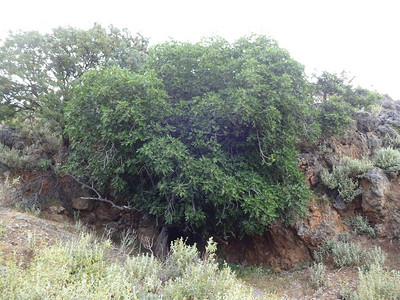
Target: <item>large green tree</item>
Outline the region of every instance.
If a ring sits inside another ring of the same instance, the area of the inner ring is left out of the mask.
[[[184,229],[217,234],[259,234],[279,218],[289,221],[293,215],[301,212],[310,194],[296,160],[296,144],[310,134],[310,90],[301,65],[295,61],[274,41],[262,36],[250,36],[232,43],[220,38],[207,39],[195,44],[170,42],[153,47],[141,75],[129,73],[120,69],[95,70],[83,75],[81,83],[75,88],[73,100],[68,103],[67,132],[71,137],[74,150],[70,165],[78,174],[92,180],[100,192],[113,191],[113,197],[127,200],[135,207],[158,217],[162,224],[170,224]]]
[[[0,46],[0,121],[13,119],[19,121],[29,118],[49,123],[62,132],[65,125],[64,118],[64,105],[71,99],[72,90],[76,80],[86,71],[103,66],[110,66],[115,65],[137,71],[145,61],[148,43],[146,39],[139,35],[132,35],[126,30],[121,30],[111,26],[107,29],[95,24],[91,29],[85,30],[68,27],[58,27],[48,34],[41,34],[37,32],[21,32],[9,35]]]

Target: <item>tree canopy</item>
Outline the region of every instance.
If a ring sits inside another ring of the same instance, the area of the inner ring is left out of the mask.
[[[111,185],[114,196],[128,199],[132,205],[157,216],[165,223],[196,231],[201,230],[225,235],[229,233],[252,234],[261,233],[278,218],[290,219],[292,215],[301,212],[310,194],[296,160],[296,143],[307,136],[310,130],[310,90],[301,65],[295,61],[274,41],[262,36],[249,36],[230,44],[221,38],[207,39],[195,44],[170,42],[155,46],[150,50],[148,59],[140,74],[133,74],[118,68],[90,71],[83,75],[79,85],[75,88],[74,97],[68,104],[67,131],[71,138],[74,151],[71,161],[72,166],[86,166],[79,170],[105,191]]]
[[[348,79],[347,75],[344,71],[339,75],[324,71],[322,74],[316,77],[315,90],[316,99],[321,102],[316,118],[321,128],[323,134],[327,135],[338,134],[343,132],[347,126],[353,122],[352,114],[361,109],[365,109],[367,110],[376,103],[380,96],[379,94],[360,87],[353,88],[352,79]]]
[[[63,132],[64,124],[64,115],[63,110],[66,102],[71,99],[74,82],[85,72],[99,67],[116,65],[136,71],[141,67],[145,60],[148,41],[140,35],[133,36],[126,30],[120,30],[111,26],[107,29],[95,24],[90,30],[84,30],[67,27],[58,27],[48,34],[41,34],[37,32],[20,32],[9,35],[0,48],[0,121],[12,118],[19,120],[24,120],[28,118],[45,121],[58,128],[59,132]]]
[[[311,192],[305,185],[296,158],[299,142],[313,139],[321,134],[336,134],[352,121],[351,114],[358,109],[370,107],[379,95],[360,88],[354,88],[345,77],[325,72],[313,83],[306,78],[303,67],[273,40],[263,36],[251,35],[231,43],[219,37],[208,38],[197,43],[167,42],[148,48],[147,38],[112,27],[106,28],[96,25],[88,30],[60,27],[45,35],[35,32],[23,32],[10,35],[0,47],[0,121],[15,122],[31,119],[40,124],[45,123],[64,137],[64,147],[71,140],[68,169],[85,182],[90,182],[97,191],[114,200],[128,203],[144,213],[155,215],[161,223],[200,233],[209,233],[221,236],[262,233],[279,218],[288,222],[303,211]]]

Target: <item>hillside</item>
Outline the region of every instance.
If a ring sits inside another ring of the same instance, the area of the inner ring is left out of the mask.
[[[265,234],[231,240],[220,244],[221,253],[238,275],[255,288],[254,296],[273,291],[280,295],[285,295],[291,299],[337,299],[342,292],[358,288],[360,278],[358,267],[364,268],[370,265],[368,253],[375,253],[378,246],[387,256],[385,267],[389,270],[400,270],[400,246],[398,242],[399,225],[397,221],[399,176],[397,171],[386,171],[366,162],[367,158],[372,162],[379,150],[385,147],[396,148],[399,135],[396,129],[400,124],[400,115],[397,110],[397,102],[387,98],[380,103],[382,109],[375,114],[360,112],[356,115],[356,122],[345,135],[332,137],[312,146],[304,145],[303,152],[298,155],[299,164],[307,179],[307,183],[314,191],[317,197],[309,203],[307,216],[288,226],[280,222],[271,227]],[[18,212],[14,208],[26,210],[26,199],[30,199],[35,189],[21,194],[17,191],[37,177],[43,178],[41,193],[45,196],[51,189],[51,177],[22,173],[17,181],[4,176],[1,186],[3,206],[13,205],[14,209],[0,207],[1,225],[0,246],[2,257],[8,260],[16,258],[26,266],[35,254],[59,241],[69,241],[75,239],[83,228],[82,224],[75,225],[73,216],[68,211],[73,211],[93,229],[110,229],[111,236],[117,239],[121,238],[118,232],[129,229],[136,233],[136,242],[142,249],[154,251],[155,242],[160,233],[151,218],[123,209],[112,208],[109,203],[85,198],[87,193],[77,187],[77,183],[67,178],[61,179],[66,193],[65,202],[42,203],[41,209],[32,207],[28,213]],[[350,163],[343,157],[352,157],[352,163],[363,161],[367,166],[362,175],[352,177],[355,182],[359,182],[361,190],[350,202],[344,200],[337,187],[328,188],[321,178],[321,173]],[[353,261],[337,264],[331,241],[339,245],[343,239],[349,245],[360,245],[354,256],[359,262]],[[313,262],[320,260],[326,264],[323,281],[317,289],[311,278]]]
[[[88,30],[60,26],[49,33],[27,32],[11,33],[0,46],[0,205],[2,209],[1,239],[4,259],[0,288],[12,299],[39,298],[206,299],[280,298],[275,293],[300,299],[315,298],[371,299],[400,297],[397,259],[400,234],[400,102],[353,84],[347,73],[335,74],[325,72],[308,77],[303,66],[274,40],[264,35],[248,35],[231,42],[221,37],[206,38],[196,43],[170,41],[149,47],[147,39],[139,34],[96,24]],[[243,279],[256,285],[255,289],[240,283],[223,260]]]

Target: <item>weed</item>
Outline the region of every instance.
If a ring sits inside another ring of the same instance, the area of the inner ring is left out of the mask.
[[[7,230],[5,226],[4,226],[2,222],[0,222],[0,237],[1,237],[6,234]]]
[[[319,263],[323,262],[324,258],[324,254],[323,252],[314,250],[313,253],[313,258],[315,262]]]
[[[379,247],[375,246],[375,248],[371,251],[366,251],[365,256],[364,254],[365,259],[365,263],[370,266],[371,265],[378,265],[383,266],[386,260],[387,256],[387,254]]]
[[[133,229],[129,230],[124,230],[121,234],[121,238],[119,243],[119,247],[118,251],[119,255],[121,255],[125,254],[130,255],[137,246],[137,235],[136,230]]]
[[[87,231],[87,229],[85,225],[80,219],[76,219],[73,227],[75,232],[79,233],[83,233]]]
[[[317,263],[314,263],[309,269],[310,273],[310,277],[312,285],[316,288],[321,288],[324,284],[326,276],[326,266],[321,262]]]
[[[355,300],[364,300],[387,299],[400,299],[400,271],[386,271],[381,265],[377,264],[373,264],[367,272],[360,270],[359,273],[359,277],[360,283],[357,289],[349,298]]]
[[[336,189],[343,200],[347,202],[351,202],[355,197],[362,193],[362,189],[359,185],[358,178],[363,177],[373,166],[372,162],[368,159],[364,158],[360,160],[348,157],[343,157],[341,160],[339,165],[334,166],[331,173],[325,169],[321,171],[320,176],[322,183],[330,189]]]
[[[206,249],[206,253],[202,258],[194,246],[187,246],[182,239],[176,241],[171,244],[171,252],[164,264],[150,254],[128,257],[123,263],[118,259],[108,259],[111,245],[110,240],[100,241],[90,234],[82,233],[79,239],[74,239],[66,243],[61,243],[41,249],[39,254],[34,256],[30,264],[24,267],[17,263],[10,261],[1,269],[0,283],[2,299],[131,299],[228,299],[236,300],[243,299],[256,299],[252,288],[237,280],[235,275],[227,265],[219,266],[215,257],[216,244],[210,239]],[[276,295],[268,295],[269,299],[279,299]]]
[[[350,242],[348,235],[343,235],[338,238],[326,240],[325,243],[318,246],[318,250],[313,253],[314,260],[318,263],[321,263],[326,257],[332,256],[333,260],[335,266],[340,268],[346,266],[350,266],[354,265],[359,266],[363,263],[366,263],[367,265],[374,264],[383,264],[386,258],[386,255],[382,249],[376,246],[373,251],[367,251],[362,248],[360,243]]]
[[[392,136],[388,134],[387,134],[382,138],[382,142],[383,144],[386,148],[390,147],[395,148],[400,148],[400,135]]]
[[[36,248],[36,232],[32,232],[30,231],[28,232],[27,233],[26,244],[26,248],[28,252],[34,252]]]
[[[346,231],[346,232],[339,234],[338,238],[340,242],[341,241],[346,243],[349,242],[351,238],[351,234],[350,233]]]
[[[396,149],[390,148],[392,147],[388,147],[386,148],[381,148],[376,154],[374,158],[374,165],[385,170],[389,172],[396,172],[400,170],[400,151]]]
[[[341,267],[355,265],[357,266],[361,264],[364,252],[361,246],[362,244],[349,242],[351,243],[337,241],[332,249],[333,261],[337,267]]]
[[[266,268],[262,266],[251,265],[247,266],[240,265],[236,264],[228,264],[229,268],[240,278],[251,277],[256,277],[260,275],[270,275],[274,274],[274,269],[272,268]],[[223,267],[225,263],[222,261],[220,261],[220,266]]]
[[[369,225],[367,218],[364,217],[360,215],[358,215],[353,218],[346,220],[344,223],[349,226],[353,226],[352,227],[355,234],[360,235],[364,234],[366,235],[370,238],[376,238],[376,234],[374,229]]]

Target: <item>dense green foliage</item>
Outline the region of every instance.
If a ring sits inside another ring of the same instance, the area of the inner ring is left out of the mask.
[[[279,218],[288,221],[301,212],[311,193],[304,183],[303,175],[298,169],[296,157],[298,143],[319,136],[320,128],[325,135],[340,132],[351,122],[351,114],[357,109],[370,107],[378,95],[359,88],[354,89],[346,78],[324,72],[313,85],[307,80],[302,66],[274,41],[263,36],[248,36],[231,43],[218,37],[203,40],[195,44],[172,41],[155,46],[147,53],[147,40],[139,35],[133,36],[128,31],[96,25],[90,29],[58,28],[45,35],[35,32],[24,32],[10,35],[0,47],[0,121],[6,121],[10,124],[28,120],[63,135],[64,146],[69,146],[69,136],[72,140],[69,169],[84,181],[89,182],[106,197],[125,202],[142,211],[157,216],[161,223],[203,233],[214,233],[225,237],[229,234],[259,234]]]
[[[49,34],[41,34],[37,32],[23,32],[12,34],[6,39],[0,48],[0,121],[13,119],[19,121],[27,119],[38,120],[54,126],[61,133],[64,127],[64,115],[63,110],[66,102],[71,99],[75,80],[88,70],[95,69],[102,65],[109,66],[116,65],[134,70],[138,70],[146,58],[147,40],[140,36],[132,36],[127,30],[120,30],[112,26],[107,30],[99,25],[95,25],[90,30],[83,30],[67,27],[60,27],[55,29]]]
[[[73,141],[74,155],[71,162],[73,166],[85,166],[79,170],[104,190],[111,185],[115,196],[122,196],[135,206],[160,217],[167,223],[197,230],[225,234],[229,232],[253,234],[262,232],[279,217],[289,220],[295,213],[300,213],[311,193],[304,184],[303,174],[297,169],[296,144],[311,131],[309,86],[304,76],[303,67],[291,59],[287,52],[278,47],[276,43],[264,37],[243,38],[232,44],[220,38],[205,40],[196,44],[172,42],[156,46],[149,52],[149,59],[141,75],[115,68],[89,72],[84,75],[67,110],[68,132]]]

